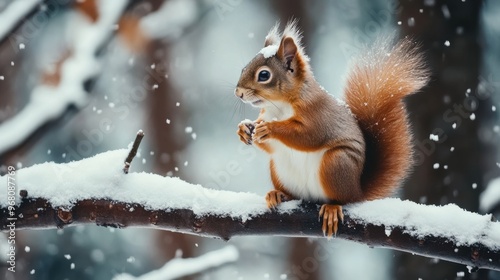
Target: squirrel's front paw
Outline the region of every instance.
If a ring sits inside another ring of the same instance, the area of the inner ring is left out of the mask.
[[[269,209],[275,208],[280,204],[285,201],[291,200],[292,198],[283,192],[278,190],[272,190],[267,193],[266,198],[267,205]]]
[[[238,126],[237,134],[239,135],[241,141],[247,145],[251,145],[252,143],[252,134],[254,131],[255,127],[254,122],[253,122],[249,120],[245,120],[241,122],[240,122]]]
[[[263,143],[267,141],[270,137],[271,136],[270,123],[263,121],[262,121],[256,125],[255,128],[252,138],[253,141],[259,143]]]

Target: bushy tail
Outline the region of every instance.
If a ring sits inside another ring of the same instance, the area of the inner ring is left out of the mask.
[[[348,76],[345,92],[346,101],[352,112],[356,117],[363,132],[366,143],[366,159],[361,180],[362,188],[366,199],[370,200],[388,196],[398,187],[409,171],[412,161],[412,137],[405,109],[402,98],[419,90],[425,85],[428,79],[428,73],[423,62],[423,58],[415,44],[409,39],[403,39],[392,47],[392,40],[386,39],[375,43],[371,50],[357,61]]]

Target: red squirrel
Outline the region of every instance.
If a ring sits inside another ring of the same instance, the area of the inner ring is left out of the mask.
[[[261,109],[256,121],[244,121],[240,123],[237,132],[242,142],[248,145],[253,144],[270,155],[270,176],[275,189],[266,194],[268,208],[274,208],[283,201],[297,199],[322,203],[319,213],[324,234],[330,237],[337,232],[339,218],[343,221],[342,205],[350,203],[382,198],[391,194],[408,174],[412,160],[411,132],[402,98],[419,90],[427,83],[428,77],[422,56],[411,39],[403,39],[393,46],[388,39],[378,42],[354,64],[348,75],[344,91],[345,103],[328,94],[316,81],[301,43],[301,34],[294,21],[288,23],[283,32],[279,33],[278,24],[272,28],[266,37],[264,47],[243,69],[234,94],[243,101]]]

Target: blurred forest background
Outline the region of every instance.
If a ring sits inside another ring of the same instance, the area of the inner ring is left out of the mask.
[[[127,147],[140,128],[146,133],[138,159],[132,166],[133,171],[147,171],[180,178],[212,188],[253,192],[264,195],[271,187],[266,155],[240,143],[235,133],[238,121],[246,118],[255,119],[257,111],[240,103],[232,94],[241,69],[263,46],[264,37],[275,22],[297,18],[304,33],[304,43],[317,79],[332,94],[342,97],[343,80],[350,60],[380,35],[397,32],[402,36],[410,35],[420,42],[432,72],[431,82],[422,92],[406,99],[414,131],[416,164],[413,174],[401,189],[399,196],[419,203],[441,205],[453,202],[469,211],[500,214],[500,203],[483,195],[490,181],[500,175],[498,110],[500,82],[500,2],[472,0],[370,0],[293,1],[281,0],[140,0],[0,0],[0,165],[20,168],[47,161],[64,162],[81,159],[109,150]],[[240,249],[240,261],[187,279],[500,279],[500,274],[490,271],[469,272],[465,266],[339,240],[332,241],[275,237],[239,237],[229,241]],[[139,275],[159,267],[175,256],[190,257],[224,246],[223,241],[154,230],[136,229],[117,230],[92,226],[80,226],[61,230],[19,231],[16,280],[33,279],[110,279],[121,271]],[[2,269],[0,279],[13,279],[11,274]],[[320,250],[329,257],[319,260],[315,255]],[[439,141],[429,139],[430,134],[439,135]]]

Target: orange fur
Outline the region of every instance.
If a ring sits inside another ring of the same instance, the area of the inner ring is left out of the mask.
[[[262,150],[269,154],[270,154],[274,151],[273,150],[268,144],[264,143],[255,143],[255,145],[259,147]]]
[[[71,56],[71,52],[69,51],[65,51],[57,61],[52,65],[51,65],[50,69],[46,69],[42,72],[41,79],[41,83],[45,85],[52,86],[58,86],[61,80],[62,69],[61,69],[64,62]]]
[[[120,18],[119,23],[118,36],[129,50],[135,53],[144,53],[146,50],[151,40],[147,36],[141,29],[140,24],[140,17],[131,13],[127,13]]]
[[[373,50],[361,58],[349,75],[345,92],[346,100],[357,119],[363,131],[367,145],[366,161],[361,182],[365,200],[370,200],[385,197],[391,194],[408,174],[412,161],[412,155],[411,134],[402,98],[418,90],[426,84],[428,75],[424,67],[422,56],[418,53],[409,39],[403,39],[397,45],[390,49],[381,42],[377,42]]]
[[[96,22],[99,16],[99,13],[97,5],[96,0],[87,0],[83,1],[76,1],[74,5],[75,5],[76,9],[89,18],[91,22]]]
[[[270,173],[272,182],[275,187],[275,189],[282,192],[286,195],[291,199],[293,196],[288,192],[284,186],[280,181],[276,174],[274,163],[271,159],[270,164]]]

